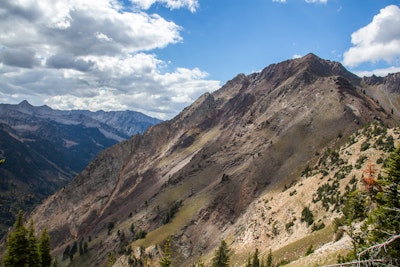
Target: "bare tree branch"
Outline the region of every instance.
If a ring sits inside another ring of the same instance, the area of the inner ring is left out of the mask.
[[[381,259],[375,259],[361,260],[361,256],[366,253],[370,251],[376,250],[375,255],[378,255],[382,248],[386,251],[386,247],[391,243],[396,240],[400,238],[400,235],[395,235],[391,237],[386,241],[386,242],[372,246],[368,248],[357,254],[358,258],[358,261],[354,261],[345,263],[341,263],[321,266],[321,267],[325,267],[346,266],[358,266],[356,267],[365,266],[370,266],[367,264],[374,263],[378,263],[386,264],[385,266],[391,267],[392,266],[394,267],[396,265],[391,265],[388,261],[389,260]]]

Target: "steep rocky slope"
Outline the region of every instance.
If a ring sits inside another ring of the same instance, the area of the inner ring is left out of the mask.
[[[56,191],[69,180],[84,169],[89,162],[101,151],[113,145],[122,140],[127,139],[134,133],[143,132],[144,128],[159,122],[158,120],[148,117],[141,113],[129,111],[113,112],[106,112],[102,111],[94,112],[78,110],[72,111],[54,110],[46,106],[37,107],[30,105],[26,100],[17,105],[0,104],[0,159],[5,159],[5,163],[0,168],[0,237],[4,234],[6,229],[11,226],[19,209],[30,211],[45,198]]]
[[[365,87],[365,92],[373,97],[383,107],[389,112],[396,115],[396,116],[400,116],[400,112],[399,108],[400,104],[400,73],[395,73],[387,75],[386,77],[376,77],[378,76],[364,77],[361,84]]]
[[[338,63],[323,60],[312,54],[302,58],[271,65],[260,72],[249,75],[239,75],[214,93],[204,95],[173,119],[150,128],[142,135],[137,135],[103,152],[81,173],[61,190],[46,200],[32,215],[37,228],[47,227],[51,235],[55,254],[61,255],[67,245],[90,238],[90,252],[72,261],[66,260],[61,264],[75,266],[98,266],[106,262],[111,251],[129,254],[119,259],[124,262],[144,254],[135,247],[145,247],[156,263],[158,249],[154,245],[163,243],[170,235],[173,241],[174,259],[177,266],[186,266],[213,251],[222,239],[229,240],[229,244],[239,250],[237,261],[241,262],[248,249],[264,244],[270,239],[259,238],[273,230],[270,225],[256,222],[263,230],[256,231],[251,228],[258,202],[267,200],[267,194],[273,190],[281,190],[283,186],[298,178],[307,165],[318,160],[320,152],[329,147],[334,147],[344,143],[350,135],[368,122],[378,121],[394,125],[393,115],[387,112],[373,99],[364,93],[360,78],[350,73]],[[136,232],[147,231],[146,238],[137,240]],[[289,213],[289,203],[281,206],[282,213]]]

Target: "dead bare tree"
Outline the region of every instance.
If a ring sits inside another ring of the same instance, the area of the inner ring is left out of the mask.
[[[395,267],[399,265],[399,260],[387,259],[383,258],[379,259],[375,259],[377,258],[383,249],[387,253],[387,248],[389,244],[400,238],[400,235],[394,235],[384,242],[367,248],[356,255],[359,260],[345,263],[341,263],[321,266],[322,267],[327,267],[348,266],[352,266],[361,267],[366,266],[370,267],[375,266],[380,266]],[[370,252],[371,259],[361,260],[362,256]]]

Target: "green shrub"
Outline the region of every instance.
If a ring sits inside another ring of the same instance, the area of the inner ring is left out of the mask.
[[[308,227],[309,226],[312,225],[314,221],[314,217],[312,212],[311,211],[308,207],[304,207],[304,208],[301,215],[301,222],[306,222]]]
[[[314,246],[310,245],[307,250],[305,254],[305,256],[307,256],[313,253],[314,251],[313,247]]]
[[[290,222],[285,224],[285,228],[288,233],[290,230],[294,225],[294,221],[292,221]]]
[[[312,232],[320,230],[324,228],[325,228],[325,224],[323,222],[319,224],[314,224],[312,227]]]
[[[368,157],[365,155],[361,155],[357,160],[355,166],[356,169],[360,169],[362,166],[362,165]]]
[[[370,145],[368,141],[366,141],[362,143],[360,149],[360,151],[364,151],[368,149],[369,149]]]

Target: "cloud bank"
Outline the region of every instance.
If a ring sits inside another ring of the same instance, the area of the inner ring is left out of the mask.
[[[126,109],[133,109],[164,119],[170,118],[196,99],[202,93],[215,90],[220,86],[218,81],[207,80],[207,73],[196,68],[192,69],[181,68],[171,69],[167,63],[160,60],[152,51],[184,41],[180,34],[182,27],[156,14],[149,14],[143,11],[156,3],[171,9],[185,8],[194,13],[198,7],[198,0],[131,0],[130,9],[114,0],[97,0],[95,6],[91,1],[70,0],[15,1],[3,0],[0,8],[0,98],[0,102],[13,102],[27,99],[37,104],[47,104],[54,108],[65,109],[117,110]]]

